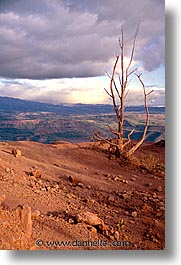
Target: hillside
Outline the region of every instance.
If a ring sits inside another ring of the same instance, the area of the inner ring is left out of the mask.
[[[1,188],[0,201],[1,205],[0,212],[0,249],[29,249],[33,250],[42,249],[158,249],[165,249],[165,233],[164,218],[165,214],[164,173],[164,156],[165,148],[163,144],[146,143],[136,154],[136,158],[129,163],[116,160],[108,155],[98,146],[93,143],[73,144],[69,142],[60,142],[45,145],[40,143],[25,141],[18,142],[0,142],[0,182]],[[16,149],[22,151],[17,153]]]
[[[106,104],[79,104],[81,103],[75,104],[53,104],[23,100],[17,98],[3,97],[0,96],[0,111],[9,111],[30,112],[51,112],[64,115],[64,114],[68,115],[75,114],[79,115],[84,114],[82,115],[101,114],[110,114],[114,113],[112,105]],[[144,106],[130,106],[126,108],[126,111],[135,112],[144,112]],[[165,107],[155,107],[151,106],[150,109],[150,113],[155,113],[159,112],[164,113],[165,111]]]

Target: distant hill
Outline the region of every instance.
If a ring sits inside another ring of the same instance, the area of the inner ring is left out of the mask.
[[[31,101],[18,99],[16,98],[4,97],[0,97],[0,111],[8,111],[29,112],[51,112],[59,114],[64,114],[69,115],[74,114],[78,115],[79,113],[80,115],[103,114],[114,113],[113,106],[108,104],[79,104],[81,103],[75,104],[53,104],[38,102]],[[145,111],[144,106],[130,106],[125,109],[125,111],[130,112],[143,112]],[[165,111],[165,107],[149,107],[150,113],[164,113]]]

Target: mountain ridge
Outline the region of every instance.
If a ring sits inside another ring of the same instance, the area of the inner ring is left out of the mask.
[[[12,111],[33,112],[52,112],[56,113],[75,114],[73,113],[80,114],[84,114],[114,113],[113,106],[110,104],[84,104],[80,103],[72,104],[65,103],[59,104],[55,104],[42,102],[25,100],[17,98],[9,97],[1,97],[0,95],[0,111]],[[144,107],[143,105],[133,106],[135,105],[126,107],[125,111],[134,111],[138,112],[139,111],[143,112],[144,111]],[[150,113],[153,113],[159,110],[159,112],[165,112],[165,107],[163,106],[151,106],[149,107]]]

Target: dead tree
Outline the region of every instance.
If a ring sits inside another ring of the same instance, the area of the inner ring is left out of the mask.
[[[137,36],[138,36],[139,26],[139,22],[134,35],[133,41],[130,58],[127,67],[125,67],[125,52],[124,31],[122,27],[121,32],[121,38],[119,39],[120,55],[118,53],[116,56],[115,62],[113,66],[112,74],[107,76],[110,78],[110,86],[109,90],[104,88],[109,97],[111,98],[115,113],[117,121],[118,126],[116,131],[110,126],[108,125],[110,132],[115,135],[115,141],[103,138],[100,134],[96,133],[95,134],[96,139],[98,139],[110,145],[110,147],[114,148],[116,156],[120,156],[123,155],[127,157],[131,156],[141,145],[145,139],[149,123],[149,111],[147,101],[147,96],[154,91],[147,93],[146,92],[145,86],[140,74],[136,74],[137,68],[133,69],[130,69],[132,65],[135,51]],[[137,143],[133,146],[128,147],[132,139],[130,138],[134,131],[134,129],[131,130],[126,139],[123,138],[124,130],[124,120],[125,104],[125,100],[128,94],[128,86],[130,82],[130,77],[135,74],[143,88],[144,102],[146,117],[145,125],[141,139],[137,141]],[[120,74],[117,72],[118,64],[119,62],[121,66]]]

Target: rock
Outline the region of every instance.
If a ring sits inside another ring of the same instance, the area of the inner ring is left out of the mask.
[[[152,187],[152,183],[147,183],[146,186],[148,187]]]
[[[162,192],[163,190],[161,186],[158,186],[156,190],[159,192]]]
[[[35,210],[34,213],[33,211],[31,215],[32,219],[35,219],[41,215],[39,214],[41,214],[39,210]]]
[[[23,205],[22,209],[21,210],[21,220],[24,230],[25,233],[27,237],[31,237],[32,233],[32,226],[31,211],[31,207],[30,207],[27,205]]]
[[[16,157],[21,157],[21,151],[15,148],[13,148],[11,152],[12,152],[12,154]]]
[[[87,185],[87,189],[91,190],[89,189],[91,189],[91,185]]]
[[[53,190],[58,190],[59,189],[59,185],[58,184],[54,184],[52,187]]]
[[[81,213],[77,214],[76,219],[78,223],[82,222],[93,226],[97,226],[102,224],[103,222],[97,215],[90,212],[84,212],[86,213]]]
[[[83,188],[84,184],[83,186],[83,183],[79,182],[77,185],[78,187]]]
[[[91,226],[87,226],[87,229],[90,230],[91,233],[96,234],[97,234],[97,229],[95,227]]]
[[[165,211],[165,207],[160,207],[161,212],[162,211]]]
[[[120,198],[125,199],[127,199],[131,196],[127,193],[124,193],[120,195]]]
[[[6,198],[6,195],[4,194],[0,194],[0,206],[2,203],[2,201],[3,203]]]
[[[131,181],[136,181],[136,178],[132,177],[134,178],[131,178]]]
[[[121,182],[127,184],[128,184],[128,180],[122,179],[120,179]]]
[[[42,176],[42,171],[37,169],[33,170],[32,170],[30,174],[30,176],[34,176],[36,178],[41,178]]]
[[[114,237],[110,235],[109,238],[110,240],[114,241]]]
[[[115,200],[114,196],[113,195],[109,195],[108,198],[109,202],[114,202]]]
[[[68,221],[69,224],[74,224],[74,220],[71,218],[69,218]]]
[[[5,171],[6,173],[10,173],[11,171],[11,169],[10,168],[6,168]]]
[[[117,232],[116,230],[114,236],[115,240],[117,240],[118,242],[120,235],[118,231]]]
[[[80,179],[79,179],[75,176],[69,176],[68,179],[70,182],[77,185],[79,183],[81,183]]]
[[[132,215],[131,213],[132,217],[135,217],[133,218],[137,217],[138,214],[135,210],[133,213],[132,211]]]
[[[142,212],[146,214],[149,213],[153,212],[153,208],[152,207],[148,205],[144,205],[142,208]]]

